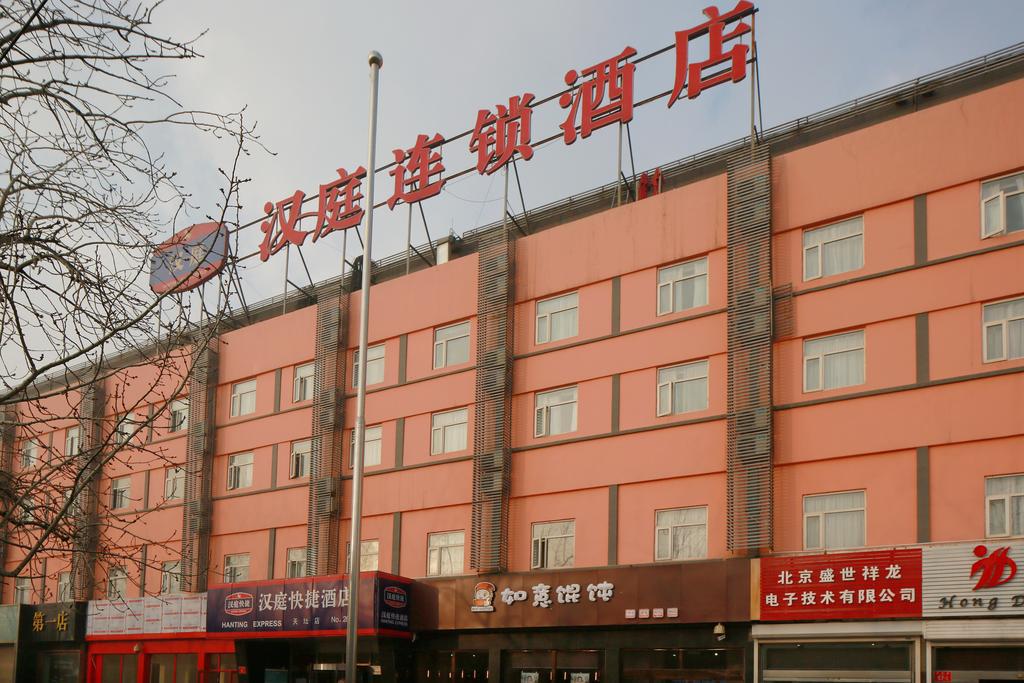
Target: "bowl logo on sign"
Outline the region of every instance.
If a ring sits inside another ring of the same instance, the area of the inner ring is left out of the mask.
[[[407,603],[407,594],[404,588],[396,586],[388,586],[384,588],[384,602],[390,607],[398,609],[406,607]]]
[[[254,603],[254,598],[251,593],[241,592],[235,592],[225,597],[224,604],[224,612],[232,616],[244,616],[249,614],[253,611]]]

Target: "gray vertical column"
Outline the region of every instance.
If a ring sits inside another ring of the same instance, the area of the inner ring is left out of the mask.
[[[609,566],[617,565],[618,561],[617,555],[619,534],[619,484],[609,486],[608,493],[609,497],[608,504],[608,543],[607,554]]]
[[[913,210],[914,230],[914,253],[915,265],[923,265],[927,263],[928,259],[927,195],[919,195],[914,198]]]
[[[929,313],[920,313],[915,316],[915,348],[916,370],[916,382],[919,384],[926,384],[930,378],[930,350],[929,327]]]
[[[185,492],[183,504],[181,580],[182,590],[186,592],[200,592],[206,590],[210,559],[210,541],[212,506],[212,475],[215,438],[216,391],[219,375],[219,337],[214,337],[205,344],[195,349],[192,370],[189,381],[189,413],[186,452]]]
[[[917,542],[926,543],[931,541],[930,522],[930,448],[925,446],[916,448],[916,496]]]

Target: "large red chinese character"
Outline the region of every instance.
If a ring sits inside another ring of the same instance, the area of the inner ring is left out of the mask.
[[[265,234],[259,249],[261,261],[267,261],[271,255],[275,254],[290,243],[301,246],[310,232],[296,229],[297,222],[304,216],[301,212],[301,206],[305,196],[304,192],[297,190],[292,196],[276,203],[265,202],[264,210],[269,218],[261,223],[261,231]]]
[[[395,178],[394,194],[386,201],[390,210],[401,200],[410,203],[418,202],[429,197],[439,194],[445,182],[444,178],[438,178],[431,183],[431,178],[438,176],[444,172],[445,168],[441,162],[442,156],[439,151],[434,151],[433,147],[443,142],[444,138],[439,134],[428,140],[427,135],[420,134],[413,147],[408,150],[397,149],[393,151],[397,165],[388,173]]]
[[[621,54],[583,70],[581,75],[572,69],[565,74],[565,83],[573,87],[581,76],[593,75],[593,79],[583,83],[574,91],[563,93],[559,100],[561,108],[570,108],[567,118],[560,126],[563,130],[565,144],[571,144],[577,139],[576,126],[577,113],[580,113],[580,137],[586,138],[595,130],[616,122],[626,123],[632,119],[633,101],[633,78],[635,66],[628,62],[620,68],[619,62],[635,55],[637,50],[627,46]],[[601,107],[607,89],[608,102]]]
[[[525,161],[533,157],[533,150],[531,144],[531,123],[532,109],[530,105],[535,96],[531,92],[521,96],[510,97],[508,107],[497,105],[497,116],[488,110],[480,110],[470,142],[469,151],[478,155],[477,169],[479,173],[489,175],[503,166],[518,152]]]
[[[738,82],[746,76],[746,63],[749,46],[744,44],[735,45],[728,52],[723,52],[723,43],[737,38],[750,32],[750,26],[740,20],[729,33],[724,33],[725,25],[746,16],[753,10],[753,5],[748,0],[740,0],[734,9],[721,16],[714,5],[702,10],[709,21],[686,30],[676,32],[676,70],[674,87],[668,102],[670,108],[681,95],[685,85],[687,89],[687,98],[694,99],[703,90],[726,81]],[[692,63],[688,61],[689,41],[705,32],[709,35],[708,59]],[[731,61],[730,67],[707,78],[702,77],[704,70]]]
[[[365,177],[366,171],[361,165],[354,173],[348,174],[344,168],[337,169],[338,179],[320,186],[318,209],[316,215],[316,229],[312,237],[313,242],[337,230],[345,230],[359,225],[363,217],[364,211],[358,204],[363,197],[359,190],[361,186],[361,179]]]

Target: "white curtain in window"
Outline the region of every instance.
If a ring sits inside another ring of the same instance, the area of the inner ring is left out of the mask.
[[[657,558],[675,560],[701,558],[706,556],[707,538],[706,528],[707,508],[700,507],[658,511],[657,516],[658,536]]]
[[[806,383],[808,389],[818,388],[816,379],[818,367],[813,357],[823,356],[824,370],[824,389],[855,385],[864,383],[864,367],[863,330],[813,340],[805,341],[804,354],[808,361],[806,365],[807,378]]]
[[[572,432],[576,430],[576,407],[574,402],[567,404],[557,405],[549,407],[549,427],[548,432],[551,434],[559,434]]]
[[[996,498],[988,501],[989,509],[988,530],[988,534],[996,536],[1007,534],[1006,523],[1006,498]]]
[[[857,235],[843,239],[826,243],[822,247],[822,265],[823,275],[830,275],[858,269],[863,266],[863,235]]]
[[[559,311],[551,314],[550,318],[551,322],[551,339],[556,340],[572,337],[577,334],[578,322],[578,311],[575,307],[570,309]]]
[[[820,495],[808,496],[804,498],[804,510],[807,514],[823,512],[831,512],[837,510],[846,510],[864,507],[864,491],[852,491],[848,492]]]
[[[864,353],[863,348],[845,352],[827,355],[824,359],[824,388],[833,388],[856,385],[864,383]]]
[[[825,530],[824,544],[825,548],[846,548],[864,546],[864,513],[861,509],[856,511],[828,513],[824,516]]]
[[[1024,317],[1024,298],[984,306],[984,322],[996,322],[1014,318]]]
[[[700,276],[686,279],[675,282],[673,295],[674,303],[674,310],[683,310],[707,304],[707,283],[706,276]]]
[[[991,477],[986,479],[986,496],[1017,494],[1024,494],[1024,475],[1016,475],[1014,476],[1009,476]]]

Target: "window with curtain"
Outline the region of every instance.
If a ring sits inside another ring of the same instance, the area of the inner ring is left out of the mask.
[[[661,315],[706,305],[708,301],[707,274],[708,262],[706,257],[662,268],[658,272],[658,300],[657,313]]]
[[[364,468],[381,464],[382,440],[382,426],[378,425],[377,426],[367,427],[364,430],[364,443],[363,464]],[[352,430],[350,440],[350,461],[354,466],[355,444],[356,431]]]
[[[436,329],[434,333],[434,356],[433,365],[434,369],[438,369],[468,362],[469,358],[469,347],[470,325],[468,321],[458,324]]]
[[[314,390],[315,368],[315,363],[307,363],[295,367],[293,373],[293,402],[297,403],[313,399]]]
[[[1024,172],[996,179],[981,183],[982,238],[986,238],[998,235],[1024,230]]]
[[[74,456],[80,454],[81,444],[81,426],[74,426],[69,428],[66,430],[65,441],[65,456],[68,457]]]
[[[864,263],[863,218],[859,216],[834,224],[805,231],[803,237],[804,281],[860,269]]]
[[[112,480],[111,499],[110,507],[113,509],[121,509],[128,506],[130,491],[130,477],[125,477]]]
[[[845,492],[803,496],[804,518],[804,546],[806,550],[819,549],[836,549],[861,547],[865,545],[865,491],[851,491]]]
[[[574,566],[574,551],[575,523],[573,519],[563,521],[534,523],[532,527],[532,538],[531,569],[548,569],[565,568]]]
[[[465,407],[457,410],[449,411],[432,415],[431,438],[431,455],[436,455],[464,450],[467,448],[467,437],[468,411]]]
[[[287,550],[286,565],[286,577],[291,578],[304,577],[306,574],[307,550],[304,546],[299,548],[292,548]]]
[[[707,557],[707,507],[696,507],[660,510],[656,513],[655,561],[698,559]]]
[[[428,534],[427,576],[450,576],[462,574],[464,570],[464,555],[465,535],[464,531],[452,531]]]
[[[17,578],[15,582],[14,595],[14,604],[29,604],[32,600],[32,590],[31,579],[27,578]]]
[[[177,432],[188,428],[189,398],[173,400],[170,405],[169,426],[169,432]]]
[[[56,599],[59,602],[67,602],[72,600],[72,594],[71,571],[60,572],[58,577]]]
[[[289,478],[298,478],[307,476],[309,472],[309,466],[312,450],[312,440],[295,441],[291,447],[291,461],[289,471]]]
[[[367,386],[377,384],[384,381],[385,360],[385,345],[381,344],[367,348],[367,365],[366,370],[367,380]],[[353,361],[353,387],[358,387],[359,381],[358,373],[359,371],[359,352],[358,349],[354,352]]]
[[[574,432],[577,428],[577,387],[570,387],[552,391],[537,393],[535,399],[535,437],[541,437]]]
[[[253,465],[254,457],[253,453],[244,453],[235,455],[229,456],[228,462],[227,479],[227,488],[231,490],[250,487],[252,485]]]
[[[1014,359],[1024,357],[1024,298],[988,304],[983,307],[984,362],[989,362]]]
[[[379,539],[361,541],[360,546],[360,571],[377,571],[379,564]],[[347,571],[351,561],[351,544],[346,542],[346,559],[345,566]]]
[[[224,582],[229,583],[245,581],[249,580],[249,567],[250,557],[248,553],[226,555],[224,559]]]
[[[182,467],[170,467],[165,470],[165,500],[178,500],[183,499],[185,486],[185,469]]]
[[[985,478],[986,496],[986,535],[990,537],[1024,535],[1024,474],[990,477]]]
[[[865,379],[864,330],[852,332],[804,341],[804,392],[832,389],[863,384]]]
[[[22,469],[27,469],[35,466],[38,460],[38,453],[39,445],[37,440],[33,438],[23,442],[20,452],[20,465]]]
[[[256,397],[257,381],[255,379],[237,383],[232,386],[232,390],[230,406],[230,416],[233,417],[246,415],[254,412],[256,405]]]
[[[161,586],[160,590],[161,594],[176,594],[181,592],[181,565],[180,560],[162,562],[161,570]]]
[[[671,367],[658,369],[657,404],[657,415],[662,416],[702,410],[708,408],[708,361],[705,360]]]
[[[541,344],[573,337],[578,334],[578,293],[574,292],[542,301],[536,303],[536,343]]]
[[[108,600],[117,600],[127,598],[127,573],[125,569],[121,567],[114,567],[109,570],[106,596]]]

